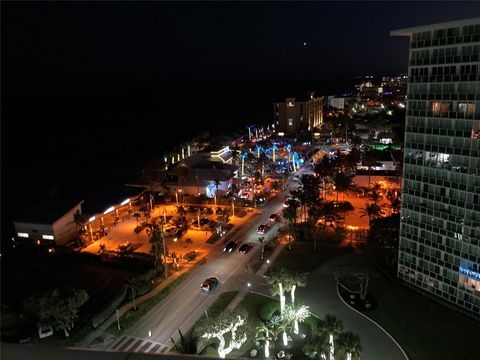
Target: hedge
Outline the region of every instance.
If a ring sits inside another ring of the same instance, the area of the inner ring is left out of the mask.
[[[311,329],[312,337],[313,337],[318,334],[318,329],[319,319],[316,317],[312,315],[311,315],[305,319],[304,322],[305,324],[309,325]]]
[[[266,303],[260,308],[259,313],[260,318],[264,321],[270,320],[275,313],[279,311],[279,309],[280,305],[278,301],[274,301]]]
[[[128,288],[124,286],[118,293],[116,297],[101,311],[95,315],[92,319],[92,324],[93,328],[97,328],[99,326],[109,318],[118,308],[124,300],[126,296]]]

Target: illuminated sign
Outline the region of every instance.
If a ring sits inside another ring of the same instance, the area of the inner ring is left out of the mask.
[[[42,238],[48,240],[54,240],[54,236],[52,235],[42,235]]]
[[[464,267],[460,266],[459,268],[459,272],[471,278],[476,280],[480,280],[480,273],[476,272]]]
[[[17,235],[18,237],[27,238],[29,237],[29,234],[28,233],[24,233],[21,232],[17,233]]]

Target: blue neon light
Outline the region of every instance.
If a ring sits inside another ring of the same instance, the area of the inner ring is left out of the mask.
[[[461,273],[471,278],[476,280],[480,280],[480,273],[473,271],[467,268],[463,267],[460,266],[459,269],[460,273]]]

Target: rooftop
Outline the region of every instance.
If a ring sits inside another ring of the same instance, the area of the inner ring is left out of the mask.
[[[416,33],[433,30],[443,29],[462,26],[469,25],[473,25],[480,24],[480,18],[472,18],[466,19],[447,22],[425,25],[413,27],[394,30],[390,32],[391,36],[410,36],[414,33]]]
[[[59,197],[60,198],[55,198],[47,199],[36,204],[26,211],[18,216],[15,222],[20,223],[47,224],[52,224],[69,211],[78,205],[83,203],[83,200]]]

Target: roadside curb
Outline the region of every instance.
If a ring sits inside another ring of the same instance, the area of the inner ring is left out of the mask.
[[[389,332],[376,322],[361,312],[357,310],[348,304],[341,296],[339,292],[339,285],[338,280],[336,284],[336,289],[337,295],[340,299],[344,305],[345,305],[352,310],[371,322],[384,332],[396,345],[399,348],[406,360],[410,360],[406,353],[402,347],[393,337]]]

